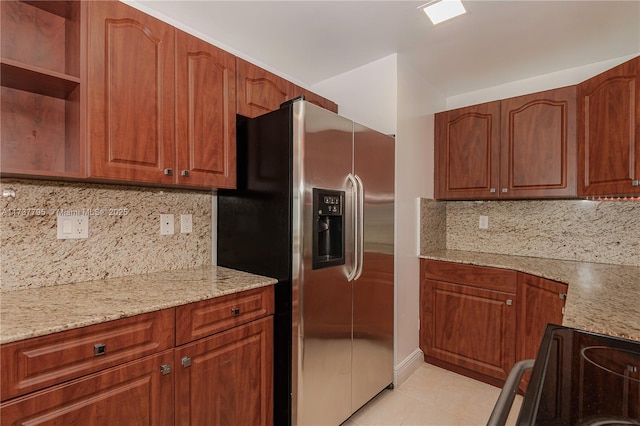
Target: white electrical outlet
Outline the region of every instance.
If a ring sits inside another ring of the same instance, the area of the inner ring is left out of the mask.
[[[170,235],[174,234],[174,214],[160,214],[160,235]]]
[[[481,215],[479,218],[479,229],[488,229],[489,224],[488,217],[488,216]]]
[[[57,215],[57,239],[84,239],[88,238],[88,216],[82,215]]]
[[[192,214],[181,214],[180,217],[180,223],[181,227],[180,232],[183,233],[191,233],[192,231]]]

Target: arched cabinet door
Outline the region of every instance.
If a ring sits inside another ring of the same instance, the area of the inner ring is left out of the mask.
[[[186,33],[176,29],[176,141],[177,163],[176,179],[179,185],[225,188],[234,188],[236,184],[236,63],[235,56]]]
[[[582,196],[623,195],[640,195],[640,56],[587,80],[578,86],[579,116],[578,139],[579,143],[578,172],[579,178],[578,193]]]
[[[501,151],[500,198],[534,198],[575,197],[576,193],[576,86],[561,88],[512,98],[501,101]]]
[[[479,199],[498,198],[500,150],[500,102],[492,102],[443,112],[435,115],[435,157],[436,175],[435,198],[440,199]]]
[[[169,25],[119,2],[89,2],[88,77],[88,129],[90,153],[90,177],[138,182],[173,183],[175,155],[174,146],[174,73],[174,28]]]

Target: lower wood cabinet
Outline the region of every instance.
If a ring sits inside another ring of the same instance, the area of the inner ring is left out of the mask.
[[[179,347],[175,349],[176,380],[175,425],[247,425],[264,426],[273,424],[273,316],[267,317]]]
[[[238,425],[269,426],[273,425],[273,326],[274,294],[273,285],[154,312],[7,344],[1,346],[0,425],[84,425],[91,426],[136,425],[147,426],[182,425]]]
[[[565,284],[510,270],[422,259],[421,264],[420,305],[420,347],[424,353],[425,361],[495,385],[501,386],[516,361],[535,358],[547,323],[561,324],[567,288]],[[529,380],[525,380],[522,386],[524,390]]]
[[[161,374],[160,365],[171,365],[173,361],[173,348],[161,353],[119,366],[13,400],[1,406],[0,424],[5,425],[78,425],[96,426],[117,425],[173,425],[173,376],[169,374]]]

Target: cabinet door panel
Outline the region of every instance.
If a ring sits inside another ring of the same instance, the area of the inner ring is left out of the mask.
[[[500,106],[499,101],[435,114],[435,155],[437,180],[436,191],[436,198],[446,199],[498,198],[496,190],[498,184],[500,155],[499,148],[499,134]]]
[[[504,100],[501,104],[501,149],[500,196],[512,198],[523,197],[545,197],[576,196],[576,87],[572,86]]]
[[[516,313],[513,304],[514,294],[498,292],[436,281],[423,280],[423,313],[426,319],[426,329],[421,331],[423,339],[423,350],[425,355],[496,378],[505,379],[515,361],[515,327]]]
[[[162,375],[159,366],[172,363],[173,348],[160,354],[114,368],[8,402],[1,406],[0,423],[8,425],[76,425],[99,426],[128,425],[153,426],[172,425],[173,415],[173,375]]]
[[[178,173],[178,183],[185,185],[225,188],[235,188],[235,137],[236,95],[235,56],[181,31],[176,30],[176,67],[177,90],[176,94]]]
[[[267,317],[197,341],[177,348],[175,352],[176,374],[176,402],[175,425],[271,425],[273,421],[273,391],[272,387],[273,349],[273,317]],[[183,358],[189,358],[190,364],[183,362]]]
[[[580,84],[578,93],[580,122],[579,129],[579,195],[587,195],[640,194],[640,186],[632,184],[640,179],[640,56],[588,80]]]
[[[295,90],[294,84],[248,62],[238,58],[237,61],[237,113],[250,118],[278,109],[280,105],[294,96],[293,94]]]
[[[119,2],[106,2],[90,2],[89,61],[88,85],[89,95],[89,123],[91,156],[90,177],[146,182],[173,183],[174,177],[163,173],[164,168],[174,168],[174,34],[171,26]]]

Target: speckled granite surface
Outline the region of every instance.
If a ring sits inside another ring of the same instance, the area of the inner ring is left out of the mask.
[[[628,338],[634,340],[640,340],[640,267],[636,266],[617,265],[516,256],[452,250],[442,250],[424,253],[421,258],[508,269],[519,271],[568,284],[568,290],[563,325],[595,332]]]
[[[2,344],[126,317],[207,299],[277,283],[275,279],[260,276],[216,266],[208,266],[200,268],[160,272],[30,289],[0,292],[0,344]]]

